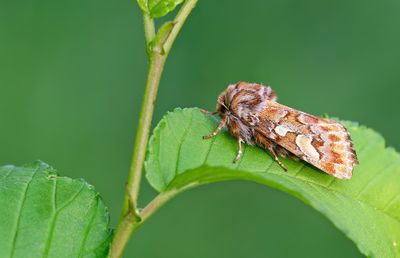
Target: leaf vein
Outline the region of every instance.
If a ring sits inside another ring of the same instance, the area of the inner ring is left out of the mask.
[[[328,183],[327,185],[326,183],[326,187],[330,187],[333,183],[337,181],[336,179],[338,178],[332,176],[332,178]]]
[[[51,241],[53,237],[54,232],[58,216],[64,208],[65,208],[75,200],[82,191],[84,188],[85,184],[83,182],[82,185],[80,189],[71,197],[71,199],[64,203],[64,205],[57,210],[56,211],[53,215],[50,222],[50,227],[48,237],[46,241],[46,245],[45,245],[43,257],[48,257],[51,245]]]
[[[270,160],[272,161],[267,165],[266,171],[265,169],[264,173],[268,173],[268,172],[274,163],[274,160]]]
[[[304,162],[302,162],[302,164],[299,168],[294,174],[295,175],[293,175],[296,179],[297,177],[306,166],[306,163]]]
[[[81,242],[81,244],[78,257],[83,257],[84,253],[84,248],[87,240],[90,233],[90,230],[93,224],[94,220],[95,216],[96,217],[98,210],[99,210],[97,205],[95,204],[98,204],[97,200],[99,199],[95,198],[93,201],[94,203],[93,207],[95,207],[95,209],[85,230],[83,239]]]
[[[384,205],[383,210],[385,211],[397,200],[400,195],[396,194],[398,195],[396,195],[391,199]]]
[[[209,147],[204,160],[202,164],[204,165],[204,163],[205,165],[211,152],[213,146],[215,142],[217,137],[219,136],[217,135],[212,138],[212,139]]]
[[[10,166],[10,168],[6,173],[1,179],[2,180],[6,179],[7,177],[8,179],[8,175],[9,177],[14,170],[15,170],[15,166]]]
[[[57,211],[57,205],[56,201],[57,202],[56,198],[57,186],[57,179],[54,179],[53,194],[53,210],[54,212]]]
[[[15,246],[17,241],[19,229],[19,225],[20,225],[22,211],[27,197],[27,193],[31,183],[32,182],[35,175],[39,168],[39,166],[33,171],[32,175],[27,183],[25,188],[24,191],[23,196],[20,207],[18,213],[18,215],[16,223],[15,232],[13,237],[11,255],[10,253],[10,257],[12,257],[14,256]]]
[[[178,148],[177,159],[175,165],[175,173],[174,171],[175,177],[178,173],[179,163],[181,156],[181,152],[182,146],[186,138],[190,128],[191,128],[193,120],[193,112],[191,112],[190,120],[189,121],[188,125],[185,129],[183,133],[180,142],[179,140]]]
[[[385,174],[380,172],[385,171],[389,168],[396,164],[397,163],[390,162],[390,163],[384,166],[377,172],[374,175],[367,183],[364,187],[362,187],[360,191],[355,195],[355,198],[357,198],[363,193],[367,191],[368,187],[370,187],[374,181],[378,178],[379,178]]]

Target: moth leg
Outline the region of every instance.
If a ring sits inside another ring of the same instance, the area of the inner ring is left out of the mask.
[[[298,161],[300,160],[299,157],[296,156],[292,153],[285,149],[279,145],[276,145],[275,148],[275,150],[278,156],[281,157],[293,159],[293,160]]]
[[[278,164],[284,171],[287,171],[287,169],[284,165],[279,159],[275,151],[276,145],[269,140],[261,134],[257,132],[255,132],[255,138],[258,144],[260,144],[266,148],[270,153],[274,159]],[[281,154],[283,154],[282,152]]]
[[[265,144],[265,146],[269,152],[270,152],[274,159],[283,170],[287,172],[287,168],[284,165],[279,159],[272,145],[268,143],[266,146]]]
[[[243,141],[239,136],[237,139],[238,148],[237,153],[237,154],[234,160],[233,159],[233,163],[236,163],[241,157],[242,153],[242,149],[241,144]]]
[[[225,125],[227,121],[227,116],[224,116],[218,126],[215,130],[215,131],[210,134],[211,135],[203,136],[203,139],[208,139],[213,137],[217,135]]]
[[[217,114],[217,111],[211,112],[212,111],[208,111],[204,109],[200,109],[201,112],[208,115],[213,115]]]

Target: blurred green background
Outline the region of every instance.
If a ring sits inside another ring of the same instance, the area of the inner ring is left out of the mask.
[[[82,177],[95,186],[110,209],[113,227],[119,216],[146,74],[147,62],[144,47],[141,14],[134,0],[105,1],[101,0],[76,0],[62,1],[40,0],[0,0],[0,164],[22,164],[40,159],[57,168],[61,174],[75,178]],[[393,0],[372,1],[350,0],[328,1],[324,0],[212,1],[200,0],[179,37],[170,55],[161,84],[154,120],[155,124],[168,111],[178,107],[191,107],[196,106],[213,109],[218,94],[230,83],[241,80],[269,84],[277,91],[281,103],[314,114],[328,114],[344,119],[358,121],[381,132],[389,145],[400,148],[398,111],[400,95],[400,2]],[[291,196],[263,186],[247,182],[225,182],[196,189],[179,196],[156,214],[152,219],[136,232],[129,245],[126,257],[160,258],[247,257],[361,257],[354,244],[318,213]],[[144,182],[141,201],[143,205],[155,195],[154,191]]]

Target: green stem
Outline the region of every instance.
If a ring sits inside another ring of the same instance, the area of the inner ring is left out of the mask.
[[[143,166],[150,129],[151,123],[157,91],[163,68],[165,63],[166,57],[156,53],[150,55],[150,61],[146,87],[139,122],[133,153],[132,161],[122,213],[122,216],[117,228],[111,248],[111,257],[120,257],[128,241],[130,236],[137,226],[139,221],[136,206],[139,192]]]
[[[185,2],[179,11],[174,20],[174,24],[175,24],[169,36],[165,42],[163,47],[166,54],[167,56],[177,36],[182,27],[190,13],[195,6],[198,0],[186,0]]]
[[[117,258],[121,256],[132,233],[142,224],[160,207],[175,195],[173,191],[162,193],[146,206],[140,214],[137,213],[137,202],[139,193],[143,167],[150,130],[158,88],[165,62],[175,40],[179,32],[191,11],[197,2],[197,0],[186,0],[177,15],[174,21],[174,26],[163,45],[157,48],[164,49],[164,53],[159,53],[150,49],[149,45],[155,36],[155,28],[154,21],[149,14],[144,13],[144,26],[146,45],[146,49],[150,60],[145,92],[143,99],[135,142],[133,151],[132,160],[125,196],[123,204],[121,217],[115,233],[111,247],[110,258]]]
[[[141,225],[146,221],[160,208],[179,193],[182,191],[175,190],[171,190],[171,191],[161,193],[148,204],[140,213],[141,221],[137,224]]]
[[[130,175],[127,186],[127,194],[129,194],[131,202],[136,206],[139,193],[143,166],[145,158],[146,149],[150,131],[151,124],[158,88],[159,83],[166,59],[166,56],[155,53],[150,56],[150,61],[146,89],[144,96],[138,128],[133,154],[131,167],[130,170]]]
[[[144,223],[160,208],[177,194],[179,192],[174,190],[170,191],[161,193],[148,204],[139,214],[140,220],[136,219],[132,213],[128,213],[120,222],[118,226],[117,230],[114,236],[109,257],[112,258],[116,258],[121,257],[123,252],[130,237],[133,232]]]

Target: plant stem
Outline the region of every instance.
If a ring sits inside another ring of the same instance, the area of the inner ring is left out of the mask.
[[[145,157],[145,153],[147,145],[156,96],[159,83],[163,68],[165,63],[166,57],[156,53],[150,55],[150,62],[146,86],[136,138],[133,153],[131,168],[122,212],[122,216],[117,228],[112,244],[110,257],[120,257],[132,233],[139,224],[138,215],[136,209],[136,205],[139,192],[143,166]]]
[[[165,42],[164,45],[164,50],[167,56],[177,36],[182,27],[190,13],[195,6],[198,0],[186,0],[185,2],[179,11],[174,20],[174,24],[175,24],[169,36]]]
[[[149,14],[144,13],[144,26],[146,45],[146,49],[150,60],[145,91],[142,104],[138,126],[133,152],[128,182],[122,209],[122,214],[112,242],[110,254],[110,258],[117,258],[121,256],[131,235],[139,225],[143,224],[155,211],[175,195],[176,193],[172,191],[162,193],[146,206],[140,214],[137,214],[137,203],[142,176],[142,172],[154,109],[154,106],[160,80],[166,59],[179,32],[191,11],[197,2],[197,0],[186,0],[174,20],[174,26],[165,42],[161,42],[159,48],[164,50],[163,54],[150,50],[149,45],[156,35],[154,21]]]
[[[139,224],[142,224],[152,215],[160,208],[166,203],[179,193],[182,191],[174,190],[173,190],[161,193],[148,204],[140,213],[141,220]]]
[[[139,221],[133,217],[132,213],[127,214],[127,216],[120,222],[116,233],[114,237],[112,246],[109,257],[114,258],[121,257],[127,243],[133,231],[134,231],[145,222],[160,208],[177,194],[178,194],[178,191],[173,190],[171,191],[161,193],[155,198],[141,211],[139,215],[142,220]]]
[[[159,83],[166,59],[166,56],[155,53],[150,56],[150,61],[146,89],[142,106],[136,139],[133,154],[129,180],[127,186],[131,202],[136,205],[140,188],[141,177],[150,130],[152,118],[154,110],[154,104],[156,99]]]

